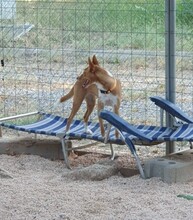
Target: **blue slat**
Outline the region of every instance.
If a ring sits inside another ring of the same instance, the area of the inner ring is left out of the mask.
[[[111,123],[122,132],[125,137],[130,139],[134,141],[138,141],[139,140],[148,142],[159,141],[157,142],[166,141],[193,141],[193,124],[184,124],[176,129],[169,128],[165,127],[161,127],[144,125],[131,125],[123,119],[111,112],[105,110],[101,112],[101,117]],[[57,136],[57,134],[65,131],[67,119],[62,117],[49,114],[44,114],[44,118],[37,122],[25,125],[14,125],[6,123],[0,123],[2,126],[17,130],[33,133],[43,134],[48,135]],[[73,121],[70,127],[69,136],[71,138],[83,138],[90,139],[103,142],[104,138],[101,136],[99,123],[89,122],[89,128],[92,130],[93,134],[91,135],[85,133],[84,123],[79,120],[73,120]],[[115,138],[115,129],[116,128],[112,127],[109,137],[110,137],[109,142],[120,144],[125,144],[120,138]]]
[[[175,129],[173,128],[162,127],[154,126],[141,125],[137,126],[133,126],[120,117],[114,113],[109,111],[104,110],[100,112],[100,116],[118,129],[122,132],[126,132],[131,140],[143,140],[151,142],[156,141],[193,141],[193,124],[183,124],[179,127]]]
[[[177,119],[181,119],[181,120],[186,122],[187,123],[193,123],[193,119],[191,118],[176,105],[173,103],[167,100],[162,98],[163,97],[156,96],[152,96],[154,97],[150,97],[151,101],[155,103],[158,106],[164,110],[169,113],[173,116],[179,118]]]

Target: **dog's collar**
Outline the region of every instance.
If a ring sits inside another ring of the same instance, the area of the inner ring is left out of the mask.
[[[117,84],[117,80],[115,79],[114,83],[112,88],[108,90],[101,90],[99,91],[103,94],[108,94],[112,92],[115,88]]]
[[[115,88],[117,85],[117,81],[118,80],[114,79],[114,84],[112,88],[107,91],[112,92]]]
[[[103,94],[109,94],[111,92],[108,90],[101,90],[99,91]]]

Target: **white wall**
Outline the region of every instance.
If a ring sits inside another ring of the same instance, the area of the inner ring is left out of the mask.
[[[16,4],[15,0],[0,0],[0,19],[13,19],[15,17],[16,13]]]

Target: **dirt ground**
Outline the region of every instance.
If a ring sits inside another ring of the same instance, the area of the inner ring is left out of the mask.
[[[18,155],[13,156],[7,155],[0,155],[0,214],[0,219],[5,220],[30,220],[34,219],[43,220],[78,220],[76,219],[85,220],[96,219],[110,220],[114,219],[129,220],[149,220],[164,219],[177,220],[179,219],[188,220],[192,219],[193,213],[192,207],[193,201],[178,197],[178,195],[184,194],[188,195],[193,194],[193,182],[169,184],[162,182],[159,178],[143,179],[137,174],[130,177],[124,177],[115,167],[124,167],[129,165],[131,168],[135,168],[133,161],[127,154],[120,156],[113,161],[109,161],[109,158],[101,154],[89,153],[80,156],[71,163],[73,170],[68,170],[63,162],[59,160],[53,161],[39,156],[31,155]],[[104,175],[98,178],[102,171]]]

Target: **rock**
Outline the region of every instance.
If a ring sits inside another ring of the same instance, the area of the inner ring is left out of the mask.
[[[118,172],[118,168],[110,163],[98,163],[87,167],[79,168],[76,169],[69,172],[69,171],[63,174],[63,177],[68,178],[70,178],[76,180],[84,180],[99,181],[110,177],[117,174]]]
[[[121,167],[119,170],[122,176],[125,177],[130,177],[136,175],[140,174],[139,173],[139,170],[135,169],[125,168]]]
[[[12,179],[14,177],[10,176],[10,174],[8,174],[8,172],[4,170],[0,169],[0,178],[11,178]]]

